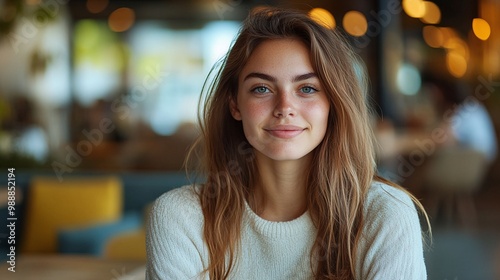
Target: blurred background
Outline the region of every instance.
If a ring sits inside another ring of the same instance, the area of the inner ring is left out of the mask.
[[[500,165],[497,159],[498,132],[500,125],[500,5],[498,0],[425,1],[419,0],[322,1],[248,0],[0,0],[0,179],[0,219],[6,223],[15,222],[15,229],[2,226],[0,232],[3,265],[0,274],[17,279],[143,279],[144,251],[144,225],[151,202],[162,193],[196,179],[185,175],[183,165],[188,149],[198,135],[197,121],[198,99],[209,70],[228,50],[241,22],[252,9],[269,5],[301,9],[325,26],[342,31],[361,59],[359,70],[367,72],[370,80],[368,98],[373,111],[372,125],[377,139],[378,172],[383,176],[402,185],[419,198],[428,211],[433,229],[433,242],[425,252],[429,279],[500,279]],[[8,273],[13,250],[19,274]]]

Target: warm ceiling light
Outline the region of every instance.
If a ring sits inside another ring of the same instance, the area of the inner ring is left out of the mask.
[[[347,33],[354,36],[358,36],[358,37],[362,36],[366,33],[368,26],[366,18],[363,14],[357,11],[349,11],[344,15],[343,20],[343,26]]]
[[[474,18],[472,24],[472,28],[475,35],[477,37],[482,40],[487,40],[491,34],[491,30],[490,26],[487,21],[481,18]]]
[[[309,13],[309,17],[318,23],[326,27],[327,28],[331,29],[335,28],[336,24],[334,17],[329,11],[322,8],[313,8]]]
[[[135,14],[133,10],[129,8],[119,8],[111,13],[108,20],[108,23],[111,30],[117,32],[122,32],[128,30],[133,24],[135,20]]]
[[[430,47],[437,48],[442,47],[444,43],[444,36],[441,30],[438,28],[434,26],[425,26],[423,29],[423,34],[424,40]]]
[[[98,13],[102,12],[108,5],[109,1],[107,0],[87,0],[87,4],[86,5],[89,12],[97,14]]]
[[[428,1],[424,1],[425,11],[424,15],[421,19],[424,23],[433,24],[437,24],[440,22],[441,18],[441,12],[439,8],[435,3]]]
[[[402,3],[403,8],[406,14],[411,17],[416,18],[422,18],[425,14],[426,6],[423,0],[403,0]]]

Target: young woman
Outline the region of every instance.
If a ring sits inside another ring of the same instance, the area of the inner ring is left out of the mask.
[[[203,185],[186,186],[164,194],[155,202],[148,228],[147,245],[147,279],[426,279],[426,272],[423,256],[421,232],[418,215],[413,203],[421,205],[402,189],[377,177],[364,82],[355,67],[356,56],[336,31],[326,29],[302,13],[278,9],[264,9],[249,15],[208,92],[201,121],[206,180]]]

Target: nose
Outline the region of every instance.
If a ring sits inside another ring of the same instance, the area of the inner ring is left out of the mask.
[[[295,116],[296,114],[296,110],[293,101],[293,96],[291,93],[285,92],[279,92],[279,93],[276,97],[276,103],[274,111],[274,116],[278,118],[285,118],[291,116]]]

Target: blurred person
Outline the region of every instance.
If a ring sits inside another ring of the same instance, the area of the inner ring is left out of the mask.
[[[458,81],[424,73],[424,81],[423,86],[424,92],[434,105],[436,118],[429,134],[426,139],[415,139],[414,143],[421,143],[414,148],[420,151],[425,151],[426,159],[409,177],[405,179],[404,184],[414,190],[421,190],[425,192],[425,204],[435,223],[449,223],[458,221],[467,226],[473,226],[477,221],[477,217],[473,195],[483,184],[488,172],[488,167],[497,157],[497,141],[493,123],[484,105],[474,96],[470,94],[466,85]]]
[[[364,79],[358,79],[354,65],[358,58],[337,31],[324,28],[303,13],[272,8],[252,12],[244,22],[241,30],[208,92],[200,121],[205,160],[204,172],[207,176],[206,184],[186,186],[164,194],[155,202],[148,225],[146,279],[426,279],[421,230],[415,205],[425,214],[421,204],[402,188],[376,175],[375,157],[366,98]]]
[[[428,116],[423,116],[418,122],[423,124],[417,127],[411,126],[401,129],[396,129],[389,120],[380,120],[376,127],[376,136],[378,145],[377,156],[379,172],[389,178],[403,184],[414,193],[422,190],[428,167],[428,158],[435,157],[435,153],[447,148],[458,148],[471,149],[481,154],[487,164],[491,164],[497,157],[497,141],[493,123],[486,109],[483,104],[467,92],[468,87],[448,79],[439,77],[433,74],[424,73],[422,96],[430,106],[430,110],[426,112]]]
[[[483,104],[467,92],[468,88],[466,85],[444,79],[434,78],[428,78],[425,85],[436,107],[438,117],[440,117],[438,125],[442,127],[447,133],[447,139],[444,145],[457,145],[462,147],[474,149],[484,155],[485,159],[490,163],[496,159],[497,153],[497,141],[494,126],[490,116]]]

